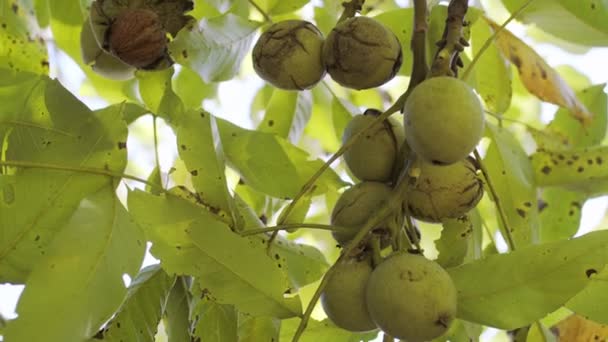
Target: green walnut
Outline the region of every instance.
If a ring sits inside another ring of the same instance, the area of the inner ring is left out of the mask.
[[[101,75],[107,78],[117,80],[127,80],[134,77],[135,68],[126,64],[116,57],[106,52],[101,48],[96,40],[92,30],[91,24],[88,18],[84,23],[82,28],[80,37],[82,58],[84,63],[91,66],[92,70]]]
[[[365,291],[368,280],[372,270],[369,258],[359,261],[355,259],[350,259],[343,263],[336,264],[334,272],[331,274],[321,295],[321,303],[324,310],[330,320],[337,326],[346,330],[357,332],[368,331],[373,330],[377,328],[368,313],[365,298]]]
[[[337,25],[329,34],[323,47],[323,60],[332,79],[344,87],[356,89],[365,89],[377,87],[392,79],[397,73],[402,63],[402,49],[400,43],[394,33],[382,24],[374,19],[362,16],[347,19]]]
[[[369,181],[388,182],[397,170],[396,165],[400,148],[405,140],[404,128],[399,121],[392,117],[388,119],[368,130],[344,153],[343,157],[349,169],[355,177],[361,180]],[[359,132],[373,122],[380,112],[376,110],[368,110],[364,114],[353,117],[346,127],[342,139],[344,145],[351,137]]]
[[[440,222],[444,219],[460,217],[476,206],[483,195],[483,184],[476,172],[476,168],[471,159],[468,158],[453,164],[443,166],[420,162],[420,174],[416,183],[408,187],[405,196],[407,203],[407,209],[412,217],[429,222]]]
[[[366,221],[386,203],[390,197],[392,189],[385,183],[364,181],[355,185],[347,190],[340,196],[333,209],[331,216],[331,224],[335,226],[345,227],[346,231],[332,231],[332,235],[341,246],[345,246],[358,232]],[[386,230],[386,226],[374,227],[378,230]]]
[[[428,260],[424,256],[405,253],[398,253],[389,257],[378,265],[373,271],[369,278],[366,289],[366,300],[369,314],[378,327],[391,336],[410,342],[430,341],[444,334],[450,326],[455,317],[457,306],[457,292],[453,282],[448,273],[436,262]]]
[[[263,79],[278,88],[289,90],[301,90],[311,88],[323,78],[326,72],[321,57],[321,52],[324,40],[321,32],[312,23],[301,20],[286,20],[274,24],[260,36],[253,49],[252,56],[254,70]]]
[[[463,159],[472,152],[482,136],[484,128],[484,114],[482,106],[478,98],[470,87],[464,82],[452,77],[435,77],[426,80],[414,88],[406,101],[404,108],[404,123],[407,140],[410,146],[422,159],[435,164],[445,165],[454,163]]]

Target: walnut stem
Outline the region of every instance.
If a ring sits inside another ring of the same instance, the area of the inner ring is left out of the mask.
[[[272,24],[273,22],[273,21],[269,15],[253,0],[248,0],[249,3],[263,16],[266,21]]]
[[[408,87],[408,93],[418,84],[426,79],[429,69],[426,60],[426,36],[428,29],[428,9],[426,0],[414,0],[414,22],[412,35],[410,45],[413,53],[412,70],[411,78]]]
[[[432,64],[430,74],[431,77],[440,76],[457,76],[457,66],[462,66],[462,61],[460,60],[459,53],[464,50],[464,46],[468,46],[468,42],[463,37],[462,31],[464,24],[464,18],[468,9],[468,0],[451,0],[448,9],[447,17],[442,39],[438,43],[439,49]]]
[[[357,12],[360,12],[365,1],[366,0],[352,0],[348,2],[343,2],[342,5],[344,8],[344,10],[341,16],[338,20],[338,23],[355,16]]]

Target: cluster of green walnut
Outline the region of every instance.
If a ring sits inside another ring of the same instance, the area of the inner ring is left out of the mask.
[[[456,315],[457,291],[448,273],[436,262],[426,259],[420,251],[404,251],[396,241],[403,238],[403,224],[411,218],[437,224],[446,219],[462,217],[475,207],[483,195],[483,184],[478,173],[478,167],[470,155],[482,137],[484,126],[483,108],[477,96],[466,83],[453,77],[438,76],[430,78],[417,85],[405,100],[403,123],[393,117],[376,123],[381,111],[371,109],[353,117],[344,130],[343,140],[345,144],[356,134],[361,135],[342,156],[356,184],[344,191],[336,203],[331,214],[332,235],[340,246],[347,246],[369,220],[392,200],[399,199],[400,209],[374,226],[345,262],[335,264],[321,295],[322,305],[328,317],[339,327],[356,332],[380,329],[390,336],[412,342],[431,340],[445,333]],[[293,90],[308,89],[323,79],[326,72],[340,85],[354,89],[364,89],[378,87],[394,77],[402,62],[401,46],[393,33],[374,19],[358,16],[339,22],[325,40],[319,30],[308,21],[288,20],[272,25],[259,39],[253,50],[253,66],[259,76],[278,88]],[[407,179],[406,190],[394,196],[396,185],[406,175]],[[392,245],[392,253],[383,250]]]
[[[84,63],[91,66],[94,71],[109,79],[124,80],[133,78],[135,70],[161,70],[171,66],[173,61],[168,52],[168,45],[169,37],[174,37],[192,18],[183,13],[193,9],[193,2],[189,0],[173,0],[160,2],[152,0],[96,0],[91,3],[89,16],[83,25],[80,36],[82,57]]]
[[[333,80],[343,86],[354,89],[365,89],[377,87],[385,83],[396,75],[402,63],[402,51],[401,46],[395,34],[378,21],[364,16],[358,16],[339,22],[325,39],[317,27],[308,21],[298,20],[287,20],[271,25],[261,36],[254,47],[252,56],[254,69],[261,78],[278,88],[289,90],[301,90],[311,88],[324,78],[327,72]]]
[[[403,173],[416,174],[415,181],[407,183],[405,192],[399,194],[403,211],[394,214],[374,227],[362,243],[367,245],[371,239],[378,238],[382,249],[398,238],[390,224],[396,220],[393,216],[405,214],[419,220],[435,223],[451,218],[461,217],[477,205],[483,194],[483,186],[473,159],[469,156],[481,138],[484,124],[482,105],[466,83],[451,77],[434,77],[424,81],[412,91],[405,103],[403,125],[393,117],[368,127],[380,115],[379,111],[369,110],[352,118],[344,132],[343,143],[349,141],[352,136],[366,129],[344,155],[344,160],[353,177],[360,182],[343,192],[332,211],[331,224],[342,229],[332,232],[339,245],[346,246],[372,216],[387,204],[393,194],[393,187]],[[447,331],[456,314],[457,292],[449,275],[440,265],[420,255],[398,250],[378,262],[369,257],[370,251],[363,248],[362,252],[335,266],[321,297],[323,307],[327,315],[337,326],[352,331],[367,331],[379,328],[391,336],[409,341],[426,341],[438,337]]]

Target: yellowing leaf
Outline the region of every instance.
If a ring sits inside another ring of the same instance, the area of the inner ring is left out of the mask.
[[[571,316],[562,321],[554,326],[551,330],[556,330],[560,341],[576,341],[580,342],[591,341],[605,341],[608,337],[608,326],[599,324],[578,315],[571,315]]]
[[[592,115],[582,103],[577,98],[573,90],[561,77],[555,70],[548,65],[542,57],[529,46],[506,29],[502,29],[496,36],[496,44],[503,54],[518,68],[521,81],[529,91],[540,99],[569,109],[574,117],[578,120],[585,123],[591,119]],[[500,26],[488,18],[484,17],[496,32]]]

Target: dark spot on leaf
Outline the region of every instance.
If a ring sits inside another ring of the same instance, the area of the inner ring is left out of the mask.
[[[564,160],[565,158],[566,157],[562,154],[558,154],[558,156],[557,156],[559,160]]]
[[[571,206],[577,207],[577,208],[581,209],[581,204],[579,202],[575,201],[573,201],[572,203],[571,201]]]
[[[269,120],[268,122],[268,126],[271,127],[274,125],[274,121],[273,120]]]
[[[592,269],[587,269],[585,272],[586,276],[589,278],[595,274],[599,273],[596,271],[598,270]]]
[[[259,218],[261,222],[265,224],[267,223],[267,219],[266,215],[262,214]]]
[[[33,240],[35,241],[39,241],[40,239],[40,235],[36,235],[35,239]]]
[[[593,11],[596,7],[595,3],[592,2],[591,4],[591,8]],[[598,336],[595,336],[596,340]]]
[[[584,171],[584,168],[581,166],[580,165],[577,169],[577,173],[578,172],[580,173]]]
[[[187,59],[188,58],[188,54],[187,50],[183,49],[185,50],[182,50],[182,54],[183,58]]]
[[[127,146],[126,142],[118,142],[118,149],[125,149]]]
[[[6,29],[7,25],[6,23],[2,23],[0,26],[4,29]]]
[[[522,64],[522,61],[519,56],[515,55],[516,54],[511,54],[511,60],[513,64],[517,66],[517,68],[521,68]]]
[[[533,205],[529,202],[524,202],[524,206],[525,206],[529,208]]]
[[[203,119],[205,116],[205,112],[201,112],[200,115]]]
[[[197,176],[198,175],[198,171],[197,170],[193,170],[190,172],[192,176]]]
[[[527,217],[526,216],[526,211],[520,208],[516,208],[516,210],[517,214],[523,218]]]
[[[551,168],[548,166],[544,166],[541,170],[541,172],[545,174],[549,174],[551,172]]]
[[[120,322],[117,322],[116,324],[117,328],[120,328],[121,326]]]
[[[280,257],[279,254],[275,254],[274,256],[276,260],[279,260]]]
[[[178,245],[175,247],[177,250],[181,250],[182,248],[182,246]]]
[[[41,62],[41,66],[44,68],[48,68],[49,66],[49,62],[46,60],[42,60]]]
[[[239,185],[244,185],[245,183],[243,179],[241,177],[238,182]]]
[[[17,4],[13,3],[11,7],[13,12],[16,14],[18,13],[19,8]]]
[[[573,154],[572,159],[575,161],[579,160],[580,156],[576,155],[574,155]]]
[[[603,161],[604,160],[600,157],[596,157],[596,158],[595,160],[598,165],[601,165]]]
[[[573,166],[573,161],[569,160],[567,161],[567,165],[571,166],[572,164]]]
[[[593,160],[592,159],[588,159],[587,161],[588,165],[593,165]]]

